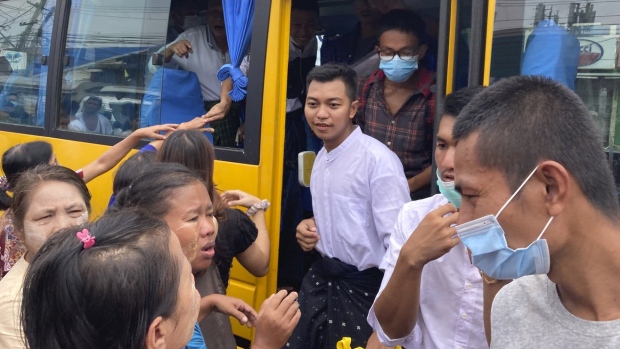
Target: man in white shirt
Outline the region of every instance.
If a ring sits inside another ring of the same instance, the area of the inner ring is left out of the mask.
[[[292,348],[333,348],[342,337],[352,337],[352,347],[364,346],[372,331],[366,320],[366,315],[379,288],[383,274],[378,268],[385,253],[398,211],[409,199],[409,190],[400,159],[384,145],[375,139],[363,134],[359,128],[352,124],[359,102],[355,100],[356,84],[356,73],[351,67],[338,64],[327,64],[313,69],[307,77],[308,87],[304,114],[312,130],[325,143],[315,161],[311,178],[311,186],[314,214],[314,218],[302,221],[297,228],[297,238],[302,249],[308,251],[314,248],[324,257],[315,262],[303,280],[299,300],[302,318],[286,346]]]
[[[106,117],[98,113],[102,105],[102,101],[101,98],[94,96],[90,96],[83,104],[82,112],[79,112],[75,114],[76,119],[70,122],[67,129],[74,131],[109,135],[113,134],[113,131],[111,123]]]
[[[454,154],[456,143],[452,138],[452,130],[456,117],[472,98],[482,91],[482,87],[460,89],[447,97],[436,137],[435,160],[437,165],[438,185],[441,193],[429,198],[408,203],[401,210],[381,267],[386,272],[376,300],[368,315],[368,321],[375,330],[380,342],[390,347],[399,345],[411,348],[439,349],[444,348],[487,348],[483,322],[483,309],[482,280],[477,268],[470,263],[466,247],[453,237],[456,233],[453,226],[458,216],[457,210],[460,206],[460,194],[454,190]]]
[[[164,54],[165,68],[174,68],[195,72],[201,85],[201,90],[207,113],[206,120],[215,130],[213,136],[215,145],[230,147],[236,147],[235,137],[241,124],[238,115],[237,105],[233,103],[228,93],[232,90],[232,82],[230,78],[221,83],[217,77],[217,73],[223,65],[231,63],[229,52],[223,15],[222,0],[209,0],[207,4],[207,16],[208,24],[193,27],[180,34],[175,41],[158,50]],[[149,62],[149,70],[153,73],[159,68],[154,66],[153,62]]]

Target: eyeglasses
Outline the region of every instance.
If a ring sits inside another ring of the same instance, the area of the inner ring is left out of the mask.
[[[397,54],[400,59],[407,61],[411,61],[415,60],[419,50],[419,49],[403,49],[399,51],[395,51],[388,49],[377,49],[377,53],[381,61],[391,61]]]

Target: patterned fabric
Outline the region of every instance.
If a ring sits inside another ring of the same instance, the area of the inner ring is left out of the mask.
[[[435,74],[423,68],[416,72],[419,76],[418,91],[413,93],[400,109],[395,114],[391,113],[383,94],[385,75],[382,70],[377,71],[365,81],[361,81],[358,87],[360,106],[355,120],[365,134],[369,135],[380,141],[397,154],[403,165],[406,177],[411,178],[419,173],[431,164],[434,114],[435,108],[435,95],[431,91],[435,78]]]
[[[0,233],[0,266],[2,267],[0,270],[0,276],[4,276],[22,256],[26,250],[24,243],[14,234],[14,229],[12,220],[7,217],[6,211],[2,218],[0,218],[0,225],[3,229]]]
[[[299,349],[333,349],[344,336],[352,339],[351,345],[365,347],[368,339],[373,331],[366,320],[366,316],[373,302],[384,274],[377,268],[371,268],[361,271],[352,266],[333,258],[322,258],[313,264],[304,279],[298,300],[302,316],[298,324],[285,347]]]
[[[236,136],[241,123],[239,116],[242,102],[233,102],[229,111],[224,118],[210,123],[210,127],[214,128],[213,138],[215,146],[228,147],[237,147]],[[211,102],[204,102],[204,107],[207,112],[216,104],[220,101],[213,101]]]

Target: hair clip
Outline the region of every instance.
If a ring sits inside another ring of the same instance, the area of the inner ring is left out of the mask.
[[[95,243],[95,237],[91,236],[88,230],[89,229],[84,228],[81,232],[77,232],[76,235],[79,240],[83,243],[84,247],[84,249],[88,249],[94,245]]]
[[[6,176],[0,176],[0,190],[5,191],[7,191],[9,188],[9,184]]]

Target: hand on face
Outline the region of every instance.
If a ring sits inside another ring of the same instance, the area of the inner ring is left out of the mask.
[[[306,252],[312,250],[317,244],[320,237],[318,233],[314,219],[311,218],[303,220],[297,227],[296,230],[296,238],[301,248]]]
[[[287,291],[283,290],[271,296],[263,302],[256,321],[256,332],[253,349],[262,349],[279,348],[283,347],[297,325],[301,316],[297,299],[298,295],[295,291],[287,295]]]
[[[460,242],[456,236],[456,230],[452,225],[456,224],[458,213],[456,208],[451,204],[446,204],[427,214],[403,246],[400,254],[399,259],[407,259],[409,264],[421,269],[427,263],[444,255]]]

